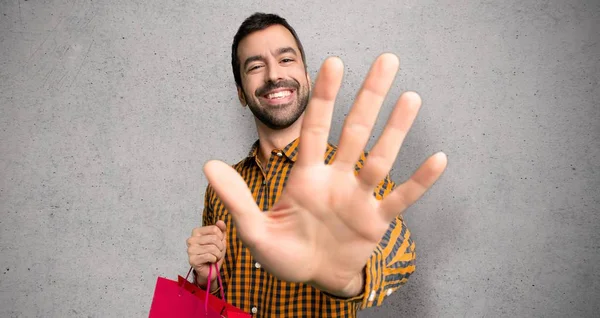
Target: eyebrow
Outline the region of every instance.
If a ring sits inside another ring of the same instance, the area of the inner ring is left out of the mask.
[[[296,56],[297,56],[296,50],[291,47],[284,47],[277,50],[277,55],[281,55],[287,53],[291,53]]]
[[[295,56],[297,56],[297,53],[295,49],[291,47],[281,47],[283,48],[279,48],[276,52],[276,55],[281,55],[287,53],[291,53]],[[247,58],[244,62],[244,69],[247,68],[248,64],[249,64],[255,61],[260,61],[265,59],[264,56],[260,55],[255,55]]]

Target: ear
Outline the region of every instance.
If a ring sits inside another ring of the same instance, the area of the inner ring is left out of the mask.
[[[239,98],[240,103],[243,107],[247,106],[247,102],[245,96],[241,87],[239,86],[237,86],[238,100]]]
[[[310,76],[308,72],[306,72],[306,76],[308,84],[309,92],[313,91],[312,90],[312,84]]]

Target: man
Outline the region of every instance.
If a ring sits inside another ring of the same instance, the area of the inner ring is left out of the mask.
[[[379,304],[403,284],[415,269],[415,246],[400,214],[431,187],[445,169],[446,157],[442,152],[429,158],[407,182],[396,187],[388,175],[404,138],[417,114],[421,101],[416,93],[404,93],[398,101],[381,136],[368,156],[364,151],[381,105],[395,77],[399,62],[393,54],[383,54],[374,63],[345,122],[338,147],[327,143],[335,98],[341,84],[343,65],[338,58],[329,58],[323,63],[313,89],[306,67],[304,50],[293,28],[280,16],[256,13],[243,22],[234,38],[232,49],[232,66],[240,103],[254,114],[259,138],[247,157],[232,167],[219,161],[211,161],[204,165],[209,184],[206,190],[202,227],[194,229],[187,242],[189,259],[196,284],[215,293],[219,290],[215,274],[208,278],[209,265],[217,263],[224,282],[226,301],[259,317],[355,317],[358,310]]]

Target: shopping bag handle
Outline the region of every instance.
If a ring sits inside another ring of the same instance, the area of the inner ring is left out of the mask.
[[[208,278],[212,277],[212,271],[213,265],[214,265],[216,272],[217,280],[219,284],[219,286],[221,297],[224,302],[226,302],[221,277],[219,271],[218,265],[216,263],[214,264],[210,264]],[[205,296],[205,312],[208,312],[208,300],[210,292],[210,285],[208,281]],[[188,281],[188,278],[194,267],[190,267],[186,276],[185,280]]]
[[[216,271],[217,280],[219,284],[219,286],[221,297],[223,301],[226,301],[223,288],[221,277],[218,266],[215,262],[215,264],[213,264]],[[208,295],[210,292],[210,287],[207,283],[207,288],[206,299],[208,302]],[[209,268],[209,273],[208,277],[210,278],[212,275],[212,266],[213,268],[212,264]]]

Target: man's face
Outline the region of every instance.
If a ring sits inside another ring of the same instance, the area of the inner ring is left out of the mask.
[[[272,129],[284,129],[293,124],[303,113],[308,103],[310,86],[301,55],[293,36],[286,28],[280,25],[273,25],[263,30],[252,33],[243,39],[239,44],[237,53],[240,63],[240,70],[242,82],[242,87],[238,92],[242,104],[247,104],[255,117],[268,127]]]

